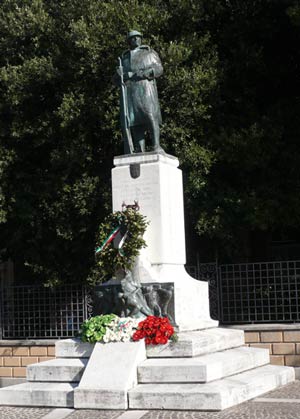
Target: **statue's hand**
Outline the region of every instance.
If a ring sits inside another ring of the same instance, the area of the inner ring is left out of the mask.
[[[152,68],[147,68],[149,69],[145,69],[144,72],[144,77],[148,79],[149,80],[155,79],[154,78],[154,72]]]
[[[133,77],[134,73],[132,72],[128,72],[123,74],[123,78],[125,82],[129,80]]]
[[[136,75],[139,80],[143,80],[146,79],[150,80],[154,78],[154,73],[152,68],[147,68],[149,69],[142,69],[137,71],[136,74]]]

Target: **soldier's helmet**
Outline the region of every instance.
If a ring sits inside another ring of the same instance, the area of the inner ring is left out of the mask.
[[[135,36],[138,36],[142,38],[142,34],[139,32],[135,30],[131,30],[133,31],[129,31],[127,35],[127,41],[131,38]]]

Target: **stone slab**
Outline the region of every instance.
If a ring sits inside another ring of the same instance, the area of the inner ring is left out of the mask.
[[[176,167],[180,166],[178,158],[169,154],[165,153],[149,152],[144,153],[139,153],[123,155],[114,157],[114,166],[127,166],[131,164],[152,163],[157,162],[161,162],[170,164]]]
[[[94,344],[86,343],[81,342],[81,340],[77,338],[69,339],[61,340],[57,341],[55,345],[55,354],[57,358],[89,358],[92,353],[94,348]]]
[[[228,349],[240,346],[244,344],[244,331],[239,330],[220,328],[212,328],[199,331],[184,332],[178,333],[178,343],[170,342],[165,345],[157,345],[159,346],[151,345],[147,346],[147,358],[158,357],[191,357]]]
[[[8,387],[0,389],[0,405],[21,406],[33,406],[56,407],[73,407],[74,399],[74,389],[77,384],[61,383],[49,383],[31,382]]]
[[[246,331],[259,331],[278,330],[282,331],[287,330],[300,330],[300,323],[294,323],[290,324],[286,323],[262,323],[260,324],[250,324],[232,325],[228,325],[229,328],[233,328],[240,329]]]
[[[138,342],[120,342],[104,344],[97,343],[87,365],[82,378],[78,387],[75,391],[74,400],[74,407],[80,409],[84,408],[101,409],[128,409],[127,391],[137,384],[137,367],[142,361],[146,359],[146,353],[144,341]]]
[[[258,396],[262,394],[294,380],[294,368],[269,365],[267,365],[223,379],[204,384],[141,384],[129,391],[129,408],[134,409],[159,409],[182,410],[222,410]]]
[[[138,383],[181,383],[192,382],[199,383],[208,382],[235,374],[264,365],[269,363],[269,351],[266,349],[261,349],[246,347],[238,348],[192,358],[152,358],[145,361],[138,366]]]
[[[113,211],[121,211],[123,203],[132,204],[136,201],[138,201],[141,213],[146,216],[150,223],[144,236],[147,244],[146,252],[151,264],[185,264],[186,260],[185,249],[184,215],[183,202],[182,171],[176,167],[179,165],[178,159],[164,154],[154,153],[150,154],[146,153],[138,156],[132,156],[114,159],[114,163],[116,167],[112,169],[112,187]],[[134,179],[131,175],[130,166],[133,164],[140,165],[140,175]]]
[[[294,367],[295,373],[295,377],[298,381],[300,378],[300,367]]]
[[[52,360],[43,362],[27,366],[26,372],[28,381],[55,382],[79,382],[82,376],[84,370],[87,364],[87,358],[74,359],[70,358],[59,358]]]
[[[19,384],[24,383],[26,382],[26,378],[22,378],[6,377],[1,377],[0,380],[0,388],[1,388],[5,387]]]
[[[13,347],[26,346],[24,347],[31,346],[54,346],[54,345],[57,340],[49,339],[33,339],[35,340],[30,339],[26,340],[22,339],[14,339],[10,340],[2,339],[4,340],[0,340],[0,347],[4,346],[7,347]]]

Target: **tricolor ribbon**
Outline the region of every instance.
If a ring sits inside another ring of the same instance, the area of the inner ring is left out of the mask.
[[[125,240],[126,241],[128,234],[128,230],[126,230],[125,234],[123,236],[118,245],[118,251],[121,256],[125,256],[123,251],[122,248],[124,244]]]
[[[96,248],[95,252],[96,254],[100,252],[109,244],[110,244],[117,235],[121,228],[121,225],[119,225],[113,229],[108,236],[104,241],[100,247]]]

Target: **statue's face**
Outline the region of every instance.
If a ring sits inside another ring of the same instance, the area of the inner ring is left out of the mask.
[[[130,49],[134,49],[140,46],[141,44],[141,37],[139,36],[133,36],[129,39],[128,43],[129,42]]]

